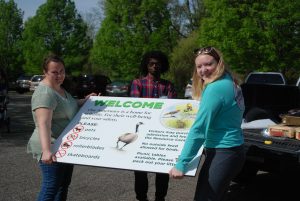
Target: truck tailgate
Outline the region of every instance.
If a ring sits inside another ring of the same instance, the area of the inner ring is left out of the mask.
[[[246,148],[248,146],[256,146],[262,149],[266,149],[272,151],[277,151],[283,153],[296,154],[296,155],[300,154],[300,140],[293,139],[281,137],[277,137],[267,136],[263,135],[261,129],[243,129],[244,135]],[[267,143],[270,142],[272,143]]]

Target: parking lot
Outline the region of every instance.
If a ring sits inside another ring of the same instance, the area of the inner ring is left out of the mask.
[[[30,109],[30,101],[31,93],[19,94],[15,92],[10,92],[9,115],[11,118],[11,133],[7,133],[1,128],[0,133],[0,201],[30,201],[35,200],[39,190],[41,178],[40,171],[36,161],[30,155],[26,153],[26,145],[34,126],[32,120]],[[120,170],[87,166],[80,166],[75,166],[72,182],[69,191],[69,200],[76,201],[135,201],[133,186],[134,179],[132,171]],[[230,190],[227,194],[227,201],[282,201],[299,200],[297,192],[298,186],[294,182],[299,182],[298,178],[292,176],[282,175],[272,175],[261,171],[255,180],[244,186],[232,183]],[[194,192],[197,177],[187,177],[182,180],[170,180],[170,185],[166,201],[187,201],[192,200]],[[149,197],[151,201],[154,200],[154,174],[149,173]]]

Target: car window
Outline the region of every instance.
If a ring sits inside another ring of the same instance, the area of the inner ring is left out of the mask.
[[[83,82],[89,82],[93,80],[93,77],[89,76],[87,77],[81,77],[79,80]]]
[[[102,84],[106,85],[110,83],[111,83],[111,81],[108,77],[100,75],[96,75],[95,78],[96,83],[98,84]]]
[[[30,80],[32,76],[27,76],[23,75],[19,77],[18,80]]]
[[[111,81],[110,85],[114,85],[119,86],[128,85],[131,83],[127,81],[117,80],[112,82]]]
[[[263,74],[250,74],[247,79],[246,82],[246,83],[251,84],[278,84],[282,85],[285,84],[284,78],[279,74],[265,74],[261,73]]]
[[[42,80],[43,78],[43,76],[37,76],[33,77],[31,81],[34,82],[38,82]]]

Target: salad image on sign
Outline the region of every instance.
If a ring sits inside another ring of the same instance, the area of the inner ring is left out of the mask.
[[[186,103],[182,104],[177,104],[167,108],[166,109],[162,111],[160,119],[162,125],[167,128],[173,129],[177,129],[188,130],[192,125],[195,119],[198,110],[198,106],[194,103]]]

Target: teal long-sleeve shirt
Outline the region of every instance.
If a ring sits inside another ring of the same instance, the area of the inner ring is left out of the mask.
[[[233,81],[231,76],[227,73],[219,79],[207,85],[203,92],[198,112],[195,121],[190,130],[186,139],[185,143],[175,167],[179,170],[185,173],[188,164],[196,155],[202,145],[208,148],[226,148],[238,146],[244,143],[243,133],[241,128],[242,118],[244,110],[244,101],[241,90]]]

